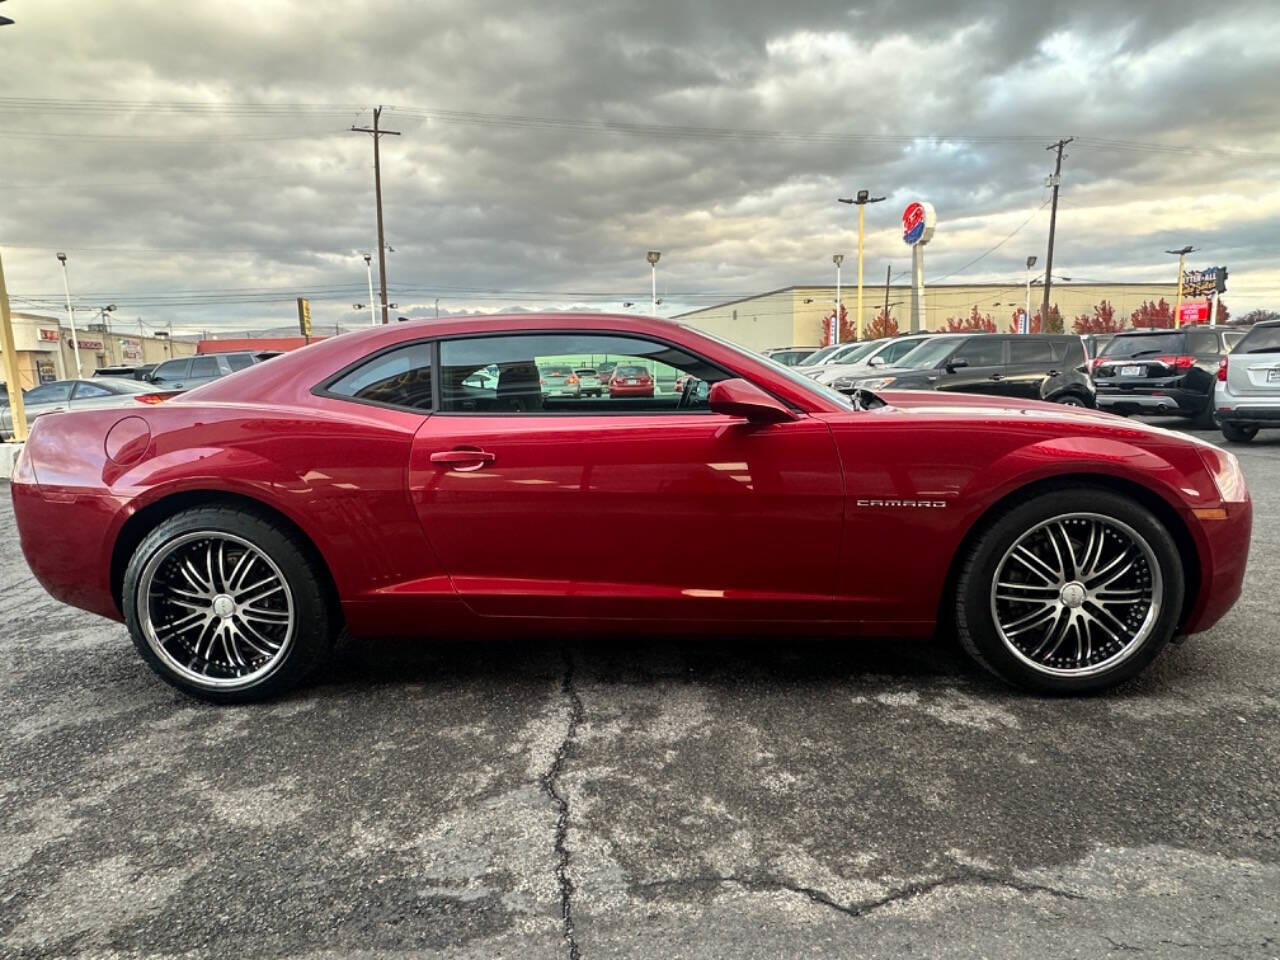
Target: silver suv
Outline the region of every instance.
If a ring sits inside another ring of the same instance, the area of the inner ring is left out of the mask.
[[[1280,428],[1280,320],[1257,323],[1220,363],[1214,393],[1215,407],[1224,437],[1231,442],[1247,442],[1253,439],[1261,427]]]
[[[144,377],[146,381],[152,383],[157,390],[170,391],[186,391],[205,384],[278,355],[278,351],[236,351],[223,353],[205,354],[169,360],[159,364]]]

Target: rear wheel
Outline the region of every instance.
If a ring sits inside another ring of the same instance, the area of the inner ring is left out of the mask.
[[[138,652],[165,681],[192,696],[215,703],[247,702],[279,695],[302,681],[332,648],[337,620],[327,599],[324,583],[307,547],[273,521],[252,511],[218,506],[193,508],[166,519],[142,540],[129,563],[124,577],[123,604],[126,622]]]
[[[1228,423],[1222,423],[1220,428],[1225,439],[1231,442],[1242,443],[1246,443],[1252,441],[1258,432],[1258,426],[1245,426]]]
[[[965,561],[956,588],[956,622],[962,644],[977,661],[1007,681],[1029,689],[1052,693],[1085,693],[1105,689],[1133,677],[1145,667],[1172,636],[1183,601],[1184,579],[1175,543],[1161,522],[1146,508],[1124,496],[1096,487],[1046,493],[1010,508],[983,531]]]
[[[1055,402],[1064,406],[1083,407],[1087,406],[1084,400],[1079,395],[1068,393],[1055,398]]]

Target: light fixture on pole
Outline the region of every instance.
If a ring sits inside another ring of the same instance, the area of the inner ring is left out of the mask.
[[[1026,285],[1026,296],[1024,308],[1024,316],[1019,331],[1021,333],[1030,333],[1030,292],[1032,283],[1034,279],[1030,272],[1037,262],[1037,256],[1031,255],[1026,258],[1026,268],[1028,272],[1028,277]],[[1044,325],[1042,317],[1042,331]]]
[[[865,215],[865,206],[869,203],[882,202],[886,197],[871,197],[868,190],[859,190],[854,198],[838,198],[840,203],[855,204],[858,208],[858,261],[857,314],[855,328],[857,339],[861,341],[863,333],[863,258]]]
[[[652,307],[651,314],[656,315],[656,308],[658,303],[656,295],[656,266],[661,256],[661,252],[656,250],[651,250],[647,252],[646,258],[651,267],[651,303]]]
[[[76,371],[74,379],[78,379],[82,374],[78,349],[78,338],[75,325],[74,311],[70,297],[67,261],[67,257],[65,253],[59,251],[56,255],[62,267],[67,310],[72,339],[73,354]]]
[[[374,300],[372,279],[371,254],[364,254],[363,258],[366,264],[369,296],[369,307],[371,319],[371,325],[377,326],[377,315]]]
[[[833,254],[832,261],[836,267],[835,309],[834,314],[832,344],[837,346],[840,342],[841,285],[841,266],[844,258],[844,254]]]
[[[1188,253],[1194,252],[1196,248],[1191,245],[1187,245],[1177,250],[1165,250],[1167,254],[1178,256],[1178,276],[1174,317],[1174,327],[1181,327],[1181,308],[1183,296],[1183,289],[1185,258]]]

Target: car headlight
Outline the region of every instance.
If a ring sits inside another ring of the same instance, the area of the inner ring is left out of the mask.
[[[895,382],[895,377],[890,376],[877,378],[862,378],[846,377],[836,381],[833,385],[835,389],[840,390],[851,389],[877,390],[885,388]]]
[[[1243,473],[1236,456],[1228,451],[1207,444],[1199,449],[1201,458],[1212,477],[1222,500],[1231,503],[1243,502],[1248,499],[1248,493]]]

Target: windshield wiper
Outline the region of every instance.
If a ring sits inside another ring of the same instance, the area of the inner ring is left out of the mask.
[[[1125,357],[1107,357],[1108,360],[1121,359],[1131,359],[1156,354],[1168,353],[1169,351],[1162,349],[1157,348],[1138,351]]]

